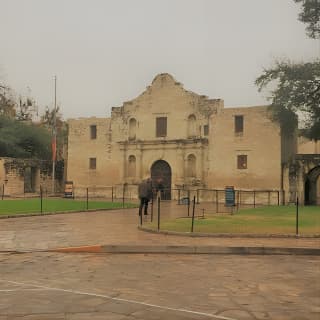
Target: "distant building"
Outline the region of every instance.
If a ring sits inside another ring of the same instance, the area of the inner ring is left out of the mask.
[[[297,156],[297,142],[294,136],[289,139],[281,135],[279,125],[271,120],[266,106],[231,108],[224,108],[224,102],[220,99],[213,99],[188,91],[169,74],[159,74],[141,95],[117,108],[112,108],[111,118],[97,118],[93,117],[69,120],[67,179],[73,181],[77,194],[84,194],[87,187],[102,191],[108,186],[126,185],[134,193],[135,187],[144,177],[151,176],[155,184],[161,184],[166,191],[165,198],[176,197],[175,189],[223,189],[228,186],[243,190],[279,190],[284,202],[294,201],[297,195],[303,201],[320,204],[319,187],[320,163],[316,154],[310,155],[308,167],[303,167],[303,156]]]

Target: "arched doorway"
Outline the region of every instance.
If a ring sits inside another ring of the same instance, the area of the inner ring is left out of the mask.
[[[308,174],[305,180],[305,205],[320,205],[320,166],[313,168]]]
[[[154,162],[152,166],[151,167],[151,177],[153,184],[155,188],[161,191],[161,198],[164,200],[171,200],[171,168],[169,164],[165,161],[163,160],[159,160],[155,162]]]

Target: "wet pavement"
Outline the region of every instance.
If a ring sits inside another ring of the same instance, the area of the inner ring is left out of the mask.
[[[130,209],[5,219],[0,219],[0,294],[0,320],[17,320],[104,319],[142,320],[163,319],[223,319],[227,320],[254,319],[320,319],[320,256],[275,255],[259,256],[236,255],[112,254],[97,254],[40,252],[36,251],[70,246],[131,244],[178,245],[252,246],[319,248],[319,239],[271,238],[196,238],[147,233],[137,229],[138,222],[137,209]],[[4,252],[12,250],[31,251],[26,253],[14,253]]]
[[[320,238],[237,238],[195,238],[161,234],[154,234],[138,230],[137,228],[139,221],[137,213],[137,209],[126,209],[124,210],[116,210],[62,214],[43,216],[39,216],[4,219],[0,219],[0,250],[25,250],[50,249],[61,247],[95,245],[129,244],[144,245],[146,244],[151,245],[203,245],[226,246],[254,246],[277,247],[307,247],[311,248],[320,247]],[[168,215],[173,214],[180,215],[185,214],[185,207],[169,204],[167,209],[162,211]]]
[[[121,319],[125,320],[144,319],[170,319],[174,320],[191,319],[205,320],[210,319],[320,319],[320,282],[319,257],[281,256],[165,255],[117,255],[38,253],[27,253],[23,254],[0,254],[1,273],[0,280],[0,320],[35,319],[60,319]]]

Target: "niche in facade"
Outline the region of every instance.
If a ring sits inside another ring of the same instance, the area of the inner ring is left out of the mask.
[[[132,118],[129,121],[129,140],[134,140],[136,137],[136,129],[137,123],[136,119]]]
[[[189,138],[197,136],[196,135],[196,119],[195,114],[194,116],[193,114],[188,117],[188,125],[187,132],[188,130],[187,134]]]
[[[186,173],[187,177],[191,177],[195,178],[196,176],[196,159],[195,155],[191,154],[187,156],[187,168]]]
[[[128,159],[128,177],[135,177],[136,175],[136,159],[134,155],[130,155]]]

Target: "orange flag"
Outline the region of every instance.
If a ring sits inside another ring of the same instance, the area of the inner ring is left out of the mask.
[[[57,144],[56,137],[55,134],[52,138],[52,161],[56,161],[56,154]]]

